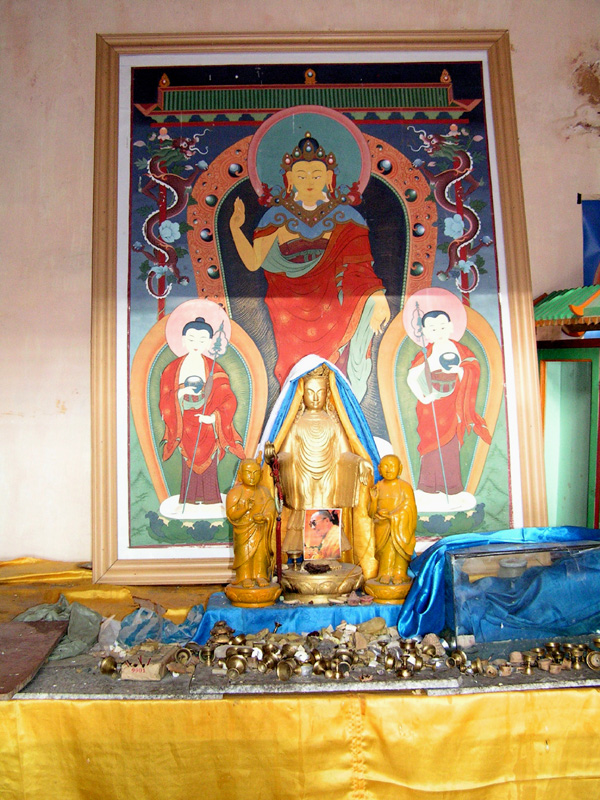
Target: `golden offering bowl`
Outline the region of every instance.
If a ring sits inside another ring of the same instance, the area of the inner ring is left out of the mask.
[[[586,663],[589,668],[595,671],[600,671],[600,651],[590,650],[587,654],[586,659]]]
[[[246,665],[247,667],[246,659],[242,656],[235,654],[230,656],[226,660],[226,665],[228,669],[235,669],[241,674],[246,671]]]
[[[322,563],[327,563],[331,568],[328,572],[313,574],[306,572],[303,567],[297,570],[288,568],[283,574],[281,584],[285,598],[309,602],[316,604],[326,604],[330,598],[337,598],[346,595],[359,588],[362,582],[363,576],[361,566],[329,560],[322,560]]]

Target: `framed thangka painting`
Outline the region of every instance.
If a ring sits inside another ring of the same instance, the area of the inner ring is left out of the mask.
[[[105,37],[98,38],[94,268],[94,562],[96,579],[137,582],[224,581],[231,575],[232,533],[223,505],[242,458],[256,456],[266,422],[291,375],[316,357],[331,364],[359,404],[380,454],[397,453],[417,499],[419,536],[425,541],[456,533],[483,532],[543,522],[543,488],[534,472],[539,454],[536,372],[526,247],[506,33],[317,38],[307,54],[299,38]]]

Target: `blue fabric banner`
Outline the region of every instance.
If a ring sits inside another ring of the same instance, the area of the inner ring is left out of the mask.
[[[589,286],[600,282],[600,199],[582,200],[583,249],[583,269],[584,285]]]

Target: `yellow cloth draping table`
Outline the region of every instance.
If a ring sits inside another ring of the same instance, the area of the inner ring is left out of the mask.
[[[587,689],[499,692],[456,696],[420,696],[386,693],[292,696],[235,697],[218,700],[98,700],[28,699],[23,693],[0,705],[0,800],[49,796],[60,800],[122,798],[185,800],[199,795],[207,800],[256,799],[415,800],[426,798],[445,800],[563,800],[600,797],[599,691]],[[18,594],[18,582],[3,583],[3,567],[0,563],[0,598],[7,588]]]

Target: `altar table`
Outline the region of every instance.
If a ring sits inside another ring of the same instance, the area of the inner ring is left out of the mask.
[[[47,796],[61,800],[123,798],[186,800],[199,796],[205,800],[380,800],[564,800],[600,797],[600,693],[593,688],[435,696],[395,693],[347,692],[321,695],[241,696],[210,700],[196,698],[170,699],[41,699],[21,693],[0,705],[0,800],[19,800]],[[132,595],[169,598],[163,588],[92,586],[90,577],[71,565],[46,566],[26,560],[0,565],[0,608],[4,619],[9,619],[11,605],[17,614],[25,603],[52,602],[53,593],[74,592],[82,603],[94,594],[96,606],[117,614],[120,601],[130,610]],[[170,598],[179,618],[198,600],[193,587],[182,587],[182,600]],[[18,572],[30,574],[25,584],[19,584]],[[46,587],[36,596],[34,586]]]

